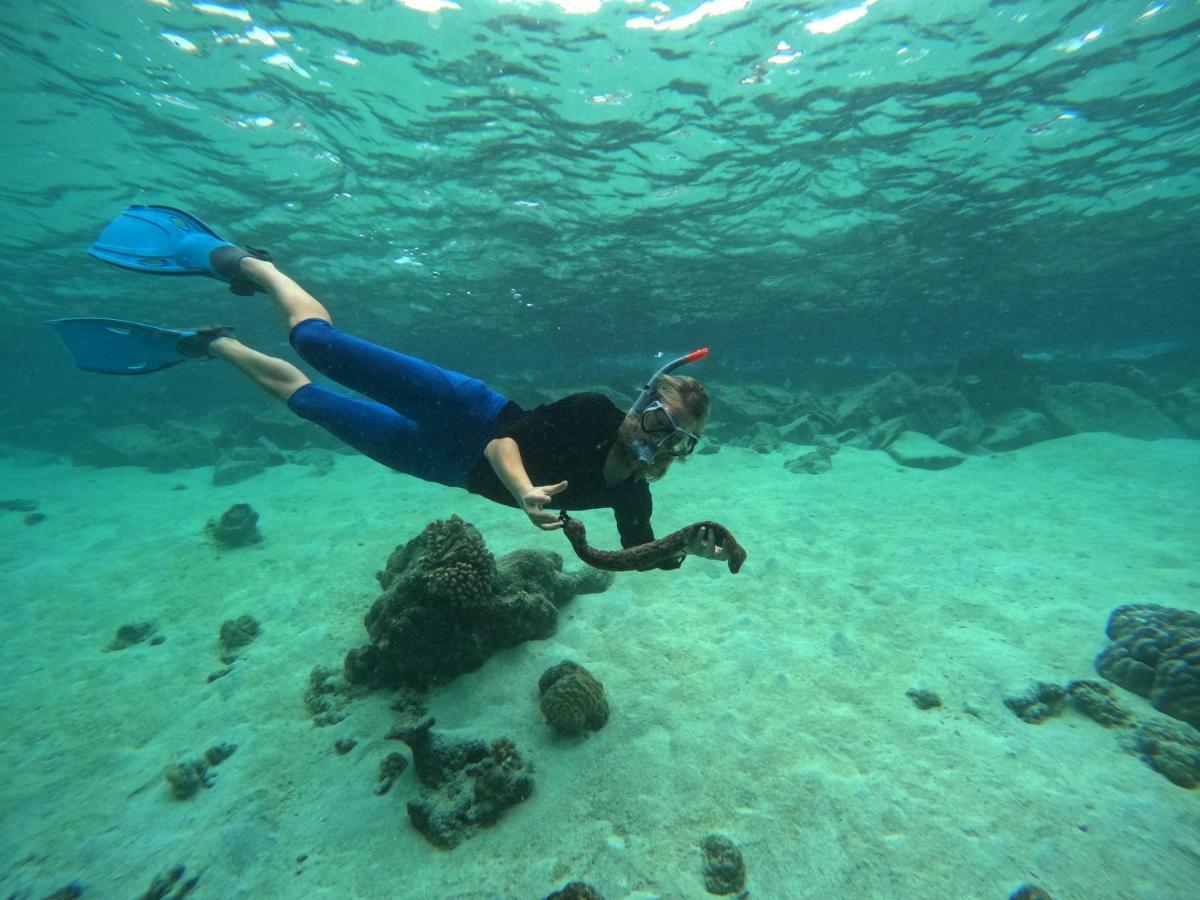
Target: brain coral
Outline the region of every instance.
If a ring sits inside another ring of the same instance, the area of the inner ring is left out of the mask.
[[[564,661],[546,671],[539,680],[539,690],[541,694],[540,708],[549,722],[560,731],[569,734],[579,734],[588,730],[598,730],[608,721],[609,709],[603,687],[584,667],[569,661]]]
[[[1101,676],[1125,688],[1148,698],[1155,707],[1166,714],[1200,728],[1200,613],[1149,604],[1119,606],[1111,615],[1105,632],[1113,643],[1098,655],[1095,666]]]
[[[487,549],[482,536],[476,528],[455,515],[448,520],[439,520],[429,524],[424,534],[427,542],[423,566],[430,594],[461,602],[476,597],[490,594],[496,571],[494,556]]]

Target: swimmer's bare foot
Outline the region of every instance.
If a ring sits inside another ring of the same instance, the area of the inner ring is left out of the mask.
[[[264,289],[260,280],[254,277],[254,267],[246,261],[260,262],[259,261],[271,262],[272,258],[270,253],[262,249],[250,247],[243,248],[235,245],[224,245],[213,250],[209,257],[210,265],[219,276],[229,282],[231,292],[241,296],[249,296]]]
[[[221,338],[236,338],[234,328],[229,326],[211,326],[197,329],[195,333],[182,338],[178,341],[176,349],[182,356],[199,359],[214,356],[210,351],[210,345],[215,341]]]

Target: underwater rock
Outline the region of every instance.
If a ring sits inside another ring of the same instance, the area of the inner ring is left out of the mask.
[[[203,753],[204,761],[210,766],[216,766],[233,755],[237,749],[237,745],[233,744],[220,744],[209,748]]]
[[[226,486],[242,482],[260,474],[267,468],[282,465],[287,461],[279,449],[264,438],[250,446],[236,446],[223,451],[213,467],[212,482],[214,486]]]
[[[1161,400],[1161,407],[1164,413],[1177,422],[1187,436],[1193,438],[1200,438],[1200,390],[1190,387],[1184,387],[1166,394]]]
[[[408,765],[408,760],[403,754],[396,752],[387,754],[380,763],[378,774],[378,784],[375,790],[376,795],[383,795],[388,793],[396,779],[405,771]]]
[[[513,742],[507,738],[498,738],[489,745],[479,740],[457,740],[431,732],[434,719],[427,719],[414,726],[396,729],[387,737],[401,739],[412,748],[414,770],[425,788],[419,801],[410,801],[407,806],[411,822],[432,844],[451,849],[479,828],[496,824],[508,808],[526,799],[532,794],[534,783],[532,766],[521,758]]]
[[[977,445],[985,430],[983,421],[960,391],[952,387],[934,385],[921,389],[915,401],[912,411],[907,416],[911,430],[933,435],[938,442],[961,451],[971,450]]]
[[[710,893],[720,895],[737,893],[743,890],[745,885],[745,868],[743,859],[740,851],[729,838],[714,833],[703,838],[700,845],[704,859],[705,888]]]
[[[905,416],[901,416],[868,426],[864,426],[862,440],[857,445],[863,449],[884,449],[891,445],[905,432],[909,429],[909,419]]]
[[[801,473],[812,475],[821,475],[833,468],[833,455],[826,446],[818,446],[817,450],[812,450],[793,458],[784,463],[784,467],[788,472]]]
[[[886,451],[895,461],[904,466],[932,470],[941,470],[955,466],[963,462],[966,458],[964,454],[953,448],[940,443],[927,435],[913,431],[905,431],[888,446]]]
[[[165,638],[156,641],[157,633],[157,628],[153,622],[148,621],[120,625],[113,639],[105,649],[109,651],[119,651],[148,640],[153,644],[161,644]]]
[[[400,725],[387,734],[388,739],[401,740],[412,749],[414,769],[419,780],[428,787],[437,788],[447,782],[455,773],[470,764],[482,760],[487,753],[487,743],[477,739],[459,739],[431,731],[436,719],[426,718],[413,725]]]
[[[219,638],[219,646],[221,662],[228,664],[234,662],[237,658],[236,652],[249,644],[259,636],[261,629],[259,622],[253,617],[249,615],[243,615],[235,620],[227,620],[220,625]]]
[[[956,365],[955,385],[974,409],[986,417],[993,417],[1012,409],[1023,407],[1034,409],[1039,406],[1041,394],[1045,383],[1041,366],[1014,353],[1002,350],[991,350],[963,358]]]
[[[1049,682],[1037,682],[1025,695],[1006,697],[1003,702],[1006,706],[1025,722],[1032,724],[1038,724],[1048,718],[1061,714],[1067,697],[1067,691],[1062,686]]]
[[[212,782],[207,778],[207,766],[198,760],[171,765],[164,771],[164,777],[171,789],[173,796],[178,800],[186,800],[196,794],[201,787],[207,788],[212,786]]]
[[[985,430],[981,423],[978,428],[963,426],[959,426],[934,433],[935,440],[942,444],[965,453],[976,449]]]
[[[1107,685],[1091,680],[1077,680],[1069,683],[1067,689],[1072,704],[1082,713],[1105,727],[1124,726],[1132,715],[1120,705]]]
[[[1119,607],[1112,612],[1106,627],[1107,636],[1114,642],[1097,656],[1094,667],[1101,676],[1124,688],[1149,699],[1155,709],[1200,729],[1200,613],[1152,604],[1133,604]]]
[[[293,465],[306,466],[313,470],[311,474],[317,477],[322,477],[333,471],[336,461],[336,457],[332,451],[322,448],[308,448],[290,453],[287,461]]]
[[[186,867],[180,864],[159,875],[155,876],[146,892],[138,900],[182,900],[196,888],[200,879],[199,874],[185,880]]]
[[[806,413],[777,430],[782,440],[792,443],[803,445],[816,445],[827,429],[832,428],[832,423],[823,421],[816,415],[812,413]]]
[[[265,470],[265,466],[259,461],[243,459],[221,459],[213,466],[212,481],[213,486],[228,486],[246,481],[260,474]]]
[[[175,421],[165,421],[153,427],[138,424],[91,430],[82,436],[80,445],[73,453],[73,464],[99,467],[138,466],[156,473],[166,473],[182,468],[195,468],[212,464],[218,453],[207,435],[197,428]]]
[[[335,752],[339,755],[344,755],[352,751],[358,742],[353,738],[342,738],[334,741],[334,746]]]
[[[603,591],[613,582],[611,573],[562,573],[562,557],[547,551],[520,550],[507,555],[497,563],[475,527],[456,516],[429,524],[420,535],[394,551],[377,577],[383,590],[364,619],[371,643],[348,653],[344,666],[345,678],[354,683],[391,687],[408,686],[424,688],[480,667],[493,652],[529,640],[549,637],[556,629],[558,608],[576,594]]]
[[[1052,900],[1052,896],[1042,889],[1034,885],[1024,884],[1010,895],[1009,900]]]
[[[742,446],[761,454],[766,454],[778,450],[784,440],[778,428],[770,423],[763,421],[758,421],[753,424],[737,443]]]
[[[853,428],[863,430],[889,420],[898,418],[912,411],[916,405],[921,392],[916,382],[905,373],[892,372],[887,375],[856,391],[841,402],[837,410],[838,427],[842,430]]]
[[[873,449],[886,448],[908,431],[936,436],[938,442],[961,451],[971,450],[977,445],[985,427],[980,415],[957,387],[948,385],[919,386],[913,378],[903,372],[893,372],[842,399],[836,414],[836,428],[831,420],[827,431],[852,429],[867,440],[859,445]]]
[[[331,668],[315,667],[310,673],[309,684],[304,696],[305,705],[316,727],[325,727],[341,721],[348,715],[346,709],[352,701],[369,693],[371,688],[363,685],[350,683],[345,679],[340,671]]]
[[[1192,729],[1164,722],[1139,723],[1124,739],[1126,749],[1137,755],[1152,768],[1180,787],[1191,789],[1200,786],[1200,736]]]
[[[76,900],[76,898],[82,897],[85,891],[85,887],[82,883],[75,881],[45,896],[42,900]],[[16,900],[18,894],[11,894],[9,900]]]
[[[783,419],[781,413],[795,402],[794,395],[773,385],[743,383],[739,382],[721,385],[722,409],[722,424],[731,429],[730,434],[745,433],[757,422],[775,422]]]
[[[206,531],[212,540],[223,548],[230,549],[261,542],[262,536],[257,527],[259,515],[249,504],[241,503],[232,506],[215,522],[210,520],[206,525]]]
[[[175,764],[167,768],[163,773],[175,799],[186,800],[195,795],[201,787],[206,788],[212,787],[213,783],[208,773],[210,768],[217,766],[236,751],[236,745],[225,744],[212,747],[205,751],[202,759]]]
[[[603,896],[594,888],[585,882],[575,881],[569,883],[562,888],[546,896],[543,900],[604,900]]]
[[[1108,432],[1133,438],[1152,439],[1182,437],[1183,433],[1179,426],[1160,411],[1156,405],[1128,388],[1099,382],[1072,382],[1066,385],[1050,385],[1043,390],[1042,405],[1047,414],[1069,432]]]
[[[603,686],[582,666],[567,659],[545,671],[539,679],[538,686],[541,696],[540,707],[547,720],[562,733],[573,735],[602,728],[608,720],[609,708]]]
[[[1008,452],[1062,435],[1062,431],[1043,414],[1028,409],[1018,408],[1007,412],[990,423],[980,442],[982,447],[993,452]]]
[[[322,429],[313,429],[308,422],[290,413],[281,405],[273,404],[234,410],[227,416],[218,439],[219,444],[224,448],[268,446],[283,451],[304,451],[310,449],[322,449],[328,451],[345,451],[345,446],[335,437]],[[295,456],[288,456],[291,462],[297,462]]]
[[[906,695],[918,710],[927,710],[943,706],[941,698],[936,692],[928,689],[911,688],[906,691]]]
[[[1162,391],[1152,377],[1142,369],[1127,363],[1117,365],[1112,379],[1115,384],[1128,388],[1144,398],[1156,403],[1161,399]]]

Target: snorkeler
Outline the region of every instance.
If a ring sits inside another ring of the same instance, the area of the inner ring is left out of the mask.
[[[546,531],[563,528],[563,517],[549,510],[612,508],[624,549],[652,542],[650,484],[693,453],[709,416],[709,396],[698,380],[668,373],[707,354],[705,349],[674,360],[653,375],[627,414],[600,393],[577,393],[528,411],[475,379],[345,333],[333,327],[330,313],[318,300],[275,266],[268,253],[226,242],[195,216],[166,206],[133,206],[107,226],[89,252],[102,260],[139,272],[208,276],[227,282],[236,295],[267,294],[281,315],[293,349],[316,370],[370,400],[343,395],[312,383],[298,367],[242,344],[229,326],[181,331],[114,319],[76,318],[53,320],[54,327],[81,368],[112,374],[144,374],[195,358],[223,359],[297,415],[319,425],[365,455],[393,469],[522,509],[533,524]],[[724,561],[730,557],[711,528],[698,530],[683,550],[646,568],[677,568],[688,554]]]

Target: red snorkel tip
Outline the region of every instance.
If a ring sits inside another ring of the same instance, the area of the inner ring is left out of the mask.
[[[704,358],[709,354],[709,347],[703,347],[688,354],[684,359],[687,364]]]

